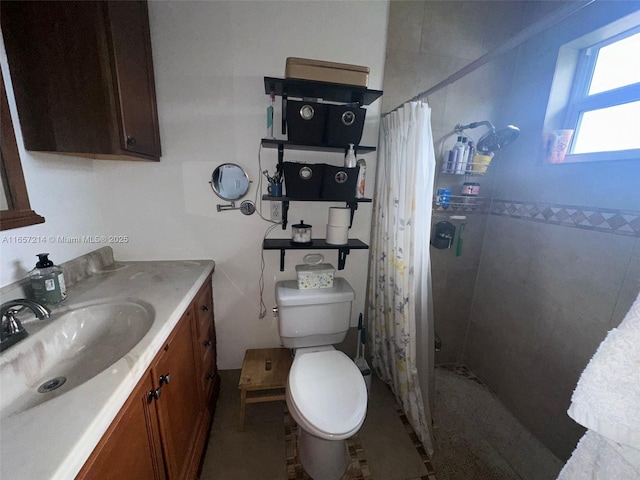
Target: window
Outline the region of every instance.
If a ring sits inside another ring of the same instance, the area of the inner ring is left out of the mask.
[[[640,28],[635,28],[579,50],[577,68],[573,81],[569,100],[566,110],[565,128],[575,130],[567,161],[614,160],[640,158],[640,63]]]

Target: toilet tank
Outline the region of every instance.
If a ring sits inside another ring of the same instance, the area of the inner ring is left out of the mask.
[[[278,308],[278,327],[283,346],[289,348],[296,348],[340,343],[345,337],[350,324],[352,302],[355,297],[355,292],[346,280],[342,278],[335,278],[333,287],[318,289],[299,289],[295,280],[280,281],[276,283],[275,290],[276,301]]]

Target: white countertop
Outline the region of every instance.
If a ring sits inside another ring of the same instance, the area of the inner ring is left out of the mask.
[[[71,287],[66,300],[54,311],[52,316],[76,305],[93,301],[122,299],[143,301],[153,306],[156,319],[147,334],[128,354],[91,380],[53,399],[20,413],[3,419],[0,424],[0,479],[15,480],[57,479],[68,480],[75,477],[149,366],[201,286],[214,269],[215,264],[212,260],[190,261],[117,262],[114,269],[92,276]]]

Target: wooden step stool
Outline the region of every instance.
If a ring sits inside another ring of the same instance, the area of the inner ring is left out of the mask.
[[[285,348],[273,348],[269,349],[250,349],[246,351],[243,363],[240,379],[238,386],[241,392],[238,430],[243,431],[244,425],[246,404],[285,400],[285,391],[287,379],[292,362],[291,351]]]

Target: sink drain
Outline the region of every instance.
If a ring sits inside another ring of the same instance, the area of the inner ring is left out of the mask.
[[[63,385],[67,379],[63,376],[59,376],[61,377],[56,377],[45,382],[38,388],[38,393],[47,393],[55,390]]]

